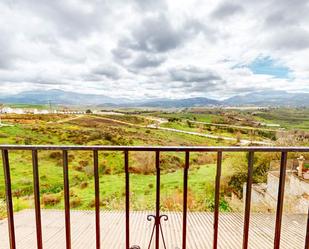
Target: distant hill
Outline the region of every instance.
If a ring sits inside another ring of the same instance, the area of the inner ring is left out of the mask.
[[[142,100],[138,100],[136,101],[123,98],[112,98],[104,95],[88,94],[77,93],[73,92],[65,91],[55,89],[53,90],[27,91],[12,95],[0,96],[0,102],[5,103],[12,103],[35,104],[46,104],[50,101],[54,104],[81,105],[96,105],[100,107],[108,106],[109,107],[153,107],[170,108],[174,107],[176,108],[183,107],[202,106],[217,105],[221,102],[214,100],[200,97],[198,98],[176,99],[164,99]]]
[[[53,90],[27,91],[16,94],[8,95],[0,95],[0,103],[9,103],[14,104],[18,103],[29,104],[48,104],[50,100],[54,104],[77,105],[95,105],[99,107],[146,107],[169,108],[199,107],[206,106],[282,106],[309,106],[309,93],[289,93],[285,91],[260,91],[242,95],[237,95],[222,101],[201,97],[181,99],[155,99],[145,100],[141,99],[137,100],[133,100],[122,98],[113,98],[108,96],[95,94],[87,94],[64,91],[55,89]]]
[[[13,103],[36,104],[47,104],[50,100],[54,104],[81,105],[95,105],[105,103],[117,104],[126,103],[130,100],[126,99],[115,99],[104,95],[90,94],[86,94],[71,92],[54,89],[52,90],[27,91],[12,95],[0,96],[0,102],[5,103]]]
[[[222,103],[225,105],[231,105],[242,106],[246,105],[265,106],[270,106],[268,105],[277,106],[309,106],[309,93],[291,93],[284,91],[258,91],[260,92],[255,92],[244,95],[238,95],[225,100]]]
[[[196,97],[198,98],[177,99],[169,99],[155,100],[144,102],[139,104],[140,106],[149,107],[160,107],[173,108],[171,107],[177,108],[186,107],[205,106],[211,106],[220,105],[220,101],[215,100],[201,97]]]

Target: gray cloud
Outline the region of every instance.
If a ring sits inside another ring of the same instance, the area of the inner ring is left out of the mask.
[[[188,66],[184,68],[174,68],[169,70],[170,79],[173,83],[169,86],[172,88],[176,88],[181,89],[185,93],[198,93],[218,90],[224,88],[227,82],[215,72],[212,70],[199,68],[192,66]]]
[[[102,25],[105,18],[102,18],[102,12],[108,16],[109,10],[104,0],[100,0],[96,1],[96,7],[94,8],[85,2],[80,0],[74,1],[53,0],[55,1],[43,0],[38,1],[34,0],[16,0],[11,2],[11,8],[21,9],[42,18],[43,21],[47,23],[47,25],[52,25],[55,32],[64,36],[68,38],[73,39],[92,33],[92,32],[102,30],[103,26]],[[50,35],[54,35],[51,32]]]
[[[103,76],[116,80],[120,78],[120,73],[117,67],[108,65],[102,65],[95,67],[92,71],[93,74]]]
[[[142,9],[140,10],[147,11],[152,11],[150,12],[157,11],[161,11],[167,8],[166,2],[163,0],[134,0],[138,7]]]
[[[197,96],[212,93],[220,97],[240,92],[261,89],[270,86],[274,88],[309,88],[308,64],[305,60],[309,55],[309,2],[302,0],[263,0],[257,1],[221,0],[218,6],[216,1],[187,1],[182,4],[172,0],[135,0],[131,1],[119,0],[108,1],[104,0],[87,1],[81,0],[57,0],[53,1],[43,0],[2,0],[0,6],[0,90],[11,89],[52,88],[71,89],[84,92],[91,91],[117,95],[139,97],[148,96],[181,97],[190,95]],[[261,55],[273,58],[292,70],[294,78],[287,82],[282,79],[272,79],[241,69],[235,69],[231,65],[244,65]]]
[[[190,66],[187,67],[179,69],[173,69],[169,71],[170,76],[173,81],[192,82],[218,82],[222,81],[222,78],[217,74],[209,70],[205,70],[198,68]]]
[[[269,43],[272,48],[276,50],[302,50],[308,48],[309,48],[309,31],[301,29],[297,27],[293,28],[286,28],[281,30],[276,33],[276,36],[271,36],[269,39]]]
[[[266,28],[273,27],[282,27],[284,24],[284,26],[297,25],[298,23],[298,21],[294,18],[289,17],[287,14],[281,11],[275,11],[277,12],[273,12],[268,16],[266,17],[265,22],[265,26]]]
[[[173,27],[165,15],[161,14],[161,15],[149,18],[145,18],[142,22],[132,33],[132,37],[120,41],[120,46],[124,46],[126,45],[133,50],[137,50],[153,52],[165,52],[171,49],[174,49],[182,43],[184,38],[183,30],[177,29]]]
[[[0,37],[0,69],[9,69],[13,64],[12,57],[13,59],[12,53],[11,55],[9,44],[5,41],[5,37]]]
[[[14,48],[14,38],[13,34],[5,30],[3,30],[0,26],[0,69],[4,69],[8,70],[10,69],[14,69],[17,60],[22,56],[17,54]]]
[[[122,60],[131,58],[132,54],[130,50],[127,49],[122,47],[118,47],[118,48],[112,50],[112,55],[113,53],[114,58],[116,58],[116,60]]]
[[[120,40],[118,44],[118,48],[119,49],[112,51],[118,55],[121,54],[125,51],[124,48],[126,48],[137,51],[145,51],[155,53],[159,53],[166,52],[170,50],[175,49],[180,46],[186,41],[195,37],[199,33],[201,32],[206,34],[208,38],[212,39],[214,35],[215,31],[209,28],[204,24],[198,21],[193,19],[187,20],[181,25],[177,28],[173,26],[168,18],[165,14],[161,14],[148,17],[144,18],[137,27],[132,30],[130,37],[126,37]],[[116,51],[120,49],[120,52]]]
[[[165,56],[161,56],[148,54],[142,54],[140,55],[129,65],[135,68],[141,68],[156,67],[162,64],[166,59],[166,57]]]
[[[224,2],[218,6],[213,12],[211,15],[213,18],[218,19],[223,19],[234,15],[243,11],[244,11],[243,7],[241,5],[230,2]]]

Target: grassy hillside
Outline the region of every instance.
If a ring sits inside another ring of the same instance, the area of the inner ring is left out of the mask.
[[[228,146],[236,143],[217,139],[213,139],[181,133],[157,129],[148,126],[156,121],[149,119],[149,113],[144,116],[135,114],[117,115],[29,115],[2,115],[2,122],[11,126],[0,126],[0,144],[31,144],[104,145],[161,145],[186,146],[203,145],[208,146],[223,145]],[[212,210],[214,199],[214,182],[216,171],[216,153],[190,153],[190,160],[188,205],[190,210]],[[129,153],[131,186],[130,193],[132,210],[154,209],[155,201],[155,162],[154,153],[138,152]],[[122,209],[124,205],[124,160],[122,152],[103,152],[99,153],[100,188],[101,204],[104,209]],[[77,209],[92,209],[94,205],[93,159],[91,152],[69,151],[69,170],[71,207]],[[60,151],[39,151],[39,163],[41,198],[42,208],[63,208],[63,184],[62,155]],[[161,205],[163,210],[181,210],[182,204],[182,188],[184,157],[184,153],[161,153],[160,158],[161,170]],[[33,183],[31,159],[31,151],[11,151],[10,156],[12,183],[15,210],[33,207]],[[247,159],[245,153],[225,153],[224,157],[221,187],[221,209],[226,211],[234,209],[229,198],[232,192],[241,194],[242,185],[246,180],[246,165]],[[220,120],[228,120],[224,114],[204,113],[165,113],[155,112],[150,116],[171,119],[168,123],[161,125],[183,130],[203,132],[233,137],[237,136],[235,130],[215,127],[193,125],[187,120],[207,122],[212,122]],[[277,154],[264,156],[257,155],[254,182],[263,182],[271,159],[277,158]],[[5,192],[2,167],[0,167],[0,216],[6,215],[4,202]],[[238,113],[240,117],[248,117],[252,116],[255,120],[262,119],[261,114],[257,115],[250,113]],[[264,139],[268,137],[256,132],[255,139]],[[269,120],[279,114],[275,113],[267,116]],[[250,134],[242,133],[243,138],[247,138]],[[278,122],[275,117],[271,122]],[[306,122],[304,116],[302,122]]]
[[[131,126],[119,123],[100,117],[90,115],[77,118],[73,116],[63,115],[7,115],[2,117],[3,122],[15,125],[0,127],[0,144],[73,144],[96,145],[217,145],[218,141],[185,134],[162,131],[145,127]],[[154,209],[155,192],[154,155],[150,153],[130,153],[130,160],[132,203],[132,209]],[[124,198],[124,183],[123,154],[119,152],[99,152],[99,159],[102,205],[108,209],[122,209]],[[92,209],[94,204],[93,169],[92,153],[88,152],[69,152],[69,160],[71,199],[72,208]],[[42,196],[42,206],[46,208],[63,208],[63,195],[62,156],[60,151],[39,151],[40,184]],[[12,180],[12,188],[16,210],[33,206],[33,190],[31,156],[31,151],[11,151],[10,157]],[[162,208],[175,210],[180,208],[182,188],[181,182],[184,157],[183,153],[163,153],[160,158],[162,170]],[[190,194],[192,201],[192,209],[197,210],[208,210],[211,206],[213,194],[213,187],[206,185],[207,179],[214,178],[215,168],[213,159],[204,161],[195,153],[191,157],[192,167],[192,184],[190,188]],[[134,117],[116,116],[120,121],[141,125],[147,125],[150,121]],[[4,199],[5,194],[4,190],[3,171],[1,166],[0,173],[0,197]],[[227,204],[222,206],[227,210]],[[203,192],[203,195],[196,194]]]

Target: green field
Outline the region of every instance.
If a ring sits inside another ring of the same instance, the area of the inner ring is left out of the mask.
[[[288,129],[296,129],[309,130],[309,108],[297,108],[299,109],[292,108],[294,109],[286,108],[279,108],[277,109],[273,109],[269,111],[258,112],[255,116],[255,118],[264,122],[269,123],[273,123],[280,124],[280,126],[285,128]]]

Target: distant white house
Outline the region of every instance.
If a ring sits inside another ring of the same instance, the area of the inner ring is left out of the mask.
[[[40,110],[34,109],[33,112],[33,114],[48,114],[51,112],[48,110]]]
[[[9,107],[5,107],[0,110],[1,113],[14,114],[24,114],[26,113],[24,109],[20,108],[13,108]]]
[[[13,114],[48,114],[51,112],[48,110],[29,109],[27,108],[16,108],[6,107],[2,107],[4,108],[0,109],[0,113]]]
[[[65,110],[55,110],[39,109],[33,108],[35,109],[24,108],[20,108],[2,107],[4,108],[0,109],[0,113],[13,114],[52,114],[50,113],[57,114],[85,114],[85,111],[77,110],[63,109]]]

